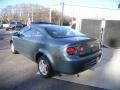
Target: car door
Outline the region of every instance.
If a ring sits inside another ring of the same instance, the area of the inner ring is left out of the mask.
[[[27,40],[29,40],[30,36],[29,34],[31,29],[32,28],[26,27],[24,28],[23,28],[19,34],[19,36],[14,37],[13,42],[15,46],[15,49],[19,52],[26,55],[26,50],[28,47],[27,46],[29,45]]]
[[[24,28],[20,33],[20,36],[16,38],[17,39],[13,42],[15,42],[15,46],[18,46],[14,48],[16,48],[16,50],[17,50],[22,54],[26,56],[31,59],[33,59],[33,57],[35,53],[36,51],[37,53],[37,50],[40,44],[39,41],[42,35],[40,31],[36,30],[37,29],[30,27],[32,28],[26,27],[28,28]]]
[[[27,36],[27,41],[26,41],[28,45],[27,44],[26,51],[26,52],[28,56],[30,59],[34,59],[34,56],[38,50],[38,49],[40,46],[40,41],[43,35],[42,35],[40,31],[35,28],[31,28],[30,32],[29,30],[29,35],[31,36]]]

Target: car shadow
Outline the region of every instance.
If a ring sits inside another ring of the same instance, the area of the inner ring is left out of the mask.
[[[31,79],[25,82],[24,82],[21,84],[13,88],[13,90],[75,90],[73,89],[78,90],[105,90],[105,89],[94,87],[89,86],[85,85],[78,84],[62,80],[55,79],[53,78],[49,78],[45,79],[43,78],[39,75],[34,75],[36,76]]]
[[[92,69],[98,68],[104,66],[108,63],[110,62],[108,61],[111,61],[112,56],[113,58],[114,53],[114,49],[112,48],[102,48],[102,56],[99,63],[95,65]]]

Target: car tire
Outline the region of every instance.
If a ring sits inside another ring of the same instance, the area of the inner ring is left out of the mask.
[[[13,43],[11,43],[10,46],[11,52],[14,54],[18,54],[18,52],[16,51]]]
[[[38,67],[40,74],[43,78],[47,78],[52,77],[54,73],[53,72],[51,65],[48,58],[46,56],[42,56],[38,58]]]

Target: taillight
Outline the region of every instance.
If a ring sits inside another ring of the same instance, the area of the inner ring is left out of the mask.
[[[68,47],[70,48],[67,48],[67,54],[70,55],[75,55],[76,53],[76,49],[72,47]]]
[[[79,52],[84,52],[84,47],[80,47],[79,50]]]
[[[80,46],[82,47],[79,47],[79,53],[82,54],[83,54],[85,50],[84,47]]]

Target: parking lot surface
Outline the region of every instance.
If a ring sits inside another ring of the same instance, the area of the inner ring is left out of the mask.
[[[43,79],[37,72],[37,64],[23,56],[19,54],[14,55],[12,54],[11,53],[9,49],[3,49],[5,50],[0,50],[0,90],[68,90],[74,90],[72,89],[79,90],[105,90],[105,89],[92,86],[85,85],[81,84],[74,83],[67,80],[55,79],[56,77],[48,79]],[[63,75],[61,78],[64,77]]]
[[[79,77],[78,77],[75,75],[64,75],[63,73],[61,77],[57,76],[54,77],[49,79],[44,79],[39,75],[37,65],[36,63],[32,61],[20,54],[16,54],[14,55],[10,52],[9,41],[11,34],[10,34],[7,35],[8,32],[3,31],[5,30],[1,30],[0,33],[0,38],[2,38],[0,41],[0,90],[6,90],[4,89],[11,90],[57,90],[67,90],[65,89],[71,90],[75,89],[76,90],[100,90],[109,89],[116,90],[120,90],[120,77],[119,79],[120,73],[120,49],[104,48],[102,48],[103,52],[103,55],[101,59],[101,62],[99,63],[94,67],[89,70],[79,73]]]

